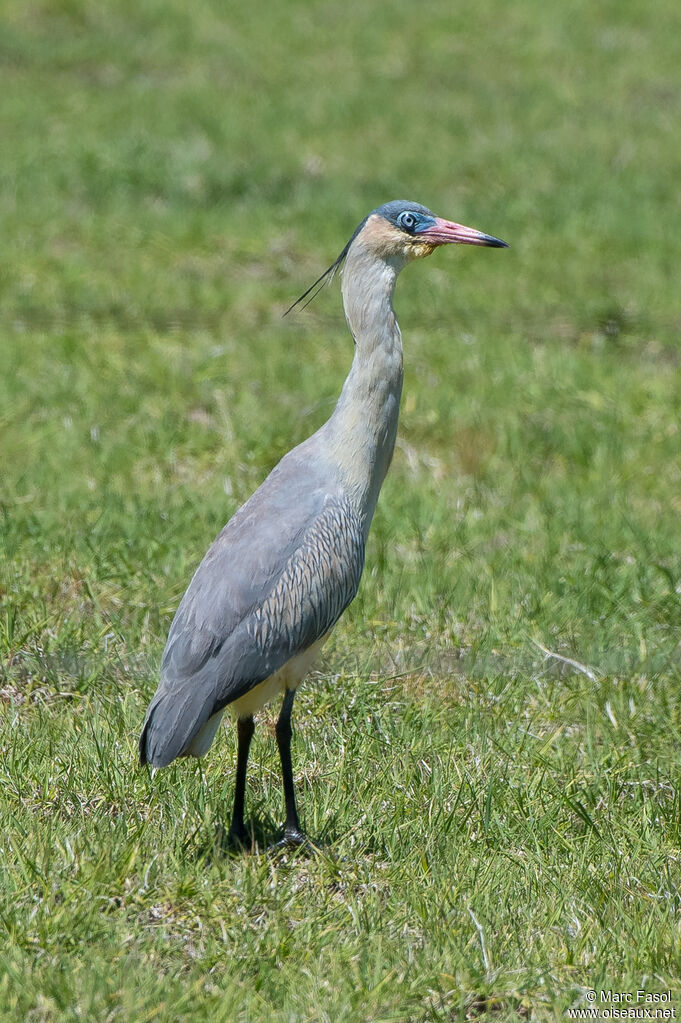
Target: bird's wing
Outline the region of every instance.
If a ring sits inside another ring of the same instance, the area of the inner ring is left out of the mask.
[[[162,662],[161,683],[149,709],[140,748],[143,760],[167,763],[185,750],[206,719],[270,676],[296,654],[308,648],[331,629],[356,594],[363,568],[365,539],[360,521],[346,495],[303,470],[300,461],[283,460],[245,505],[229,521],[203,559],[180,604],[170,630]],[[164,750],[163,755],[147,728],[157,707],[155,733]]]
[[[171,627],[162,663],[162,678],[168,681],[196,676],[209,662],[217,678],[216,698],[222,707],[265,679],[295,655],[313,644],[331,629],[356,593],[363,567],[364,541],[359,521],[348,502],[341,498],[318,491],[285,509],[280,505],[265,515],[242,515],[230,521],[207,554],[189,586]]]

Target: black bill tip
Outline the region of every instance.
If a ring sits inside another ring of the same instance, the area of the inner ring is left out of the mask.
[[[500,239],[493,236],[488,235],[484,235],[481,241],[482,244],[488,247],[509,248],[509,244]]]

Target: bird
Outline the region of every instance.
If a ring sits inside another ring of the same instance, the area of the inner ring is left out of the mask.
[[[318,660],[321,649],[357,592],[364,567],[366,542],[379,493],[389,468],[396,440],[403,375],[402,339],[392,302],[396,278],[406,265],[449,243],[508,248],[499,238],[439,217],[417,202],[394,200],[377,207],[363,219],[337,258],[286,312],[306,303],[340,270],[344,314],[354,341],[354,358],[333,413],[321,428],[286,454],[222,529],[200,563],[174,615],[162,658],[160,683],[148,707],[139,741],[140,762],[160,769],[182,756],[202,757],[210,747],[226,709],[236,721],[237,751],[233,809],[227,836],[230,844],[251,848],[255,841],[244,820],[247,766],[256,712],[274,699],[283,698],[275,730],[282,771],[285,814],[283,836],[274,846],[298,846],[309,842],[300,824],[295,795],[291,751],[291,716],[297,686]]]

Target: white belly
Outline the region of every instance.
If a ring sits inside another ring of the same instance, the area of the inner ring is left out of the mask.
[[[235,701],[212,716],[197,734],[188,748],[186,753],[198,757],[203,756],[209,748],[216,734],[225,710],[229,710],[234,718],[244,718],[252,715],[287,689],[295,689],[305,676],[313,667],[325,642],[331,634],[332,630],[307,649],[292,658],[276,672]]]

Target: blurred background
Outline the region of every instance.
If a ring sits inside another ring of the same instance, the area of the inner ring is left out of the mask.
[[[0,696],[30,749],[85,732],[93,713],[128,769],[172,614],[195,566],[219,528],[289,447],[314,431],[330,414],[353,355],[336,281],[308,308],[282,320],[282,312],[331,263],[365,213],[387,200],[404,197],[510,242],[509,251],[445,250],[402,274],[395,299],[404,339],[406,376],[398,448],[374,521],[362,591],[327,649],[326,670],[382,681],[399,675],[408,702],[446,699],[484,714],[505,699],[505,722],[541,708],[546,729],[567,718],[598,729],[598,750],[618,744],[626,721],[637,760],[671,772],[679,730],[680,520],[681,139],[680,4],[631,0],[396,2],[113,2],[4,0],[0,33]],[[564,692],[546,649],[586,666]],[[578,759],[581,739],[565,737],[565,763]],[[558,686],[544,704],[535,693],[543,685]]]
[[[335,4],[72,3],[6,3],[1,45],[3,76],[0,212],[2,219],[2,492],[5,589],[24,632],[38,638],[32,619],[80,628],[73,656],[91,641],[93,618],[134,649],[159,643],[188,573],[218,527],[290,445],[316,429],[332,408],[353,354],[335,285],[306,310],[282,322],[281,312],[331,262],[366,212],[389,198],[406,197],[510,241],[509,252],[445,251],[401,277],[396,303],[405,339],[406,373],[400,444],[377,519],[369,565],[381,571],[363,592],[356,621],[393,614],[399,632],[408,613],[448,625],[458,646],[497,645],[531,629],[619,671],[653,655],[677,613],[679,462],[679,170],[681,155],[677,4],[571,2],[556,9],[531,2],[454,9],[450,3]]]

